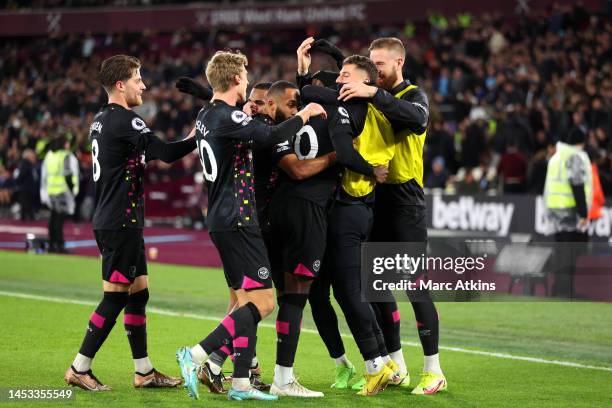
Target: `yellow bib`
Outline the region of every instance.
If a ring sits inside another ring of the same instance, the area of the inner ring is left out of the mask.
[[[385,183],[388,184],[402,184],[414,178],[420,186],[423,187],[423,149],[426,136],[426,130],[421,134],[416,134],[406,129],[395,133],[395,153],[389,165],[389,173]],[[407,92],[418,87],[414,85],[409,85],[408,87],[394,95],[398,99]]]
[[[394,156],[395,148],[395,143],[393,131],[390,122],[385,118],[383,114],[369,102],[364,127],[360,135],[353,140],[355,148],[367,162],[373,166],[385,165],[389,163]],[[362,197],[372,192],[376,184],[375,178],[363,175],[347,169],[343,174],[342,187],[345,192],[354,197]]]

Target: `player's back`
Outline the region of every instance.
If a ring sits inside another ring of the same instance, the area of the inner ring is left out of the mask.
[[[92,156],[93,178],[95,189],[95,206],[93,220],[93,229],[143,228],[144,222],[144,203],[143,178],[145,163],[145,153],[146,135],[151,132],[143,120],[133,111],[116,104],[109,104],[104,106],[95,117],[90,129],[90,138],[92,146]]]
[[[240,227],[258,226],[255,204],[252,153],[251,147],[252,143],[243,135],[245,126],[253,119],[240,110],[222,101],[216,100],[208,107],[200,111],[196,123],[196,135],[198,147],[198,151],[204,171],[204,176],[208,186],[208,227],[210,232],[235,230]]]

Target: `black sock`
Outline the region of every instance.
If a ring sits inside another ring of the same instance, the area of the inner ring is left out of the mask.
[[[248,322],[255,319],[255,325],[262,319],[255,305],[250,302],[244,306],[240,307],[230,314],[226,316],[216,328],[205,338],[199,343],[200,345],[209,356],[212,352],[231,342],[234,338],[238,336],[243,320]]]
[[[104,342],[115,324],[117,317],[126,305],[128,297],[128,292],[104,292],[104,297],[91,316],[89,321],[88,328],[82,343],[79,353],[89,358],[93,358]]]
[[[239,309],[245,309],[245,313],[240,315],[240,320],[236,320],[236,334],[232,342],[234,353],[234,365],[233,378],[249,378],[250,374],[250,367],[256,345],[256,341],[257,325],[261,319],[261,315],[256,307],[253,303],[249,302],[244,307]]]
[[[439,324],[438,315],[433,301],[429,300],[428,302],[425,301],[411,302],[415,315],[417,328],[424,355],[428,356],[433,355],[438,353],[439,333]]]
[[[129,295],[127,304],[124,313],[124,325],[131,349],[133,359],[140,359],[148,356],[147,348],[146,316],[145,311],[149,296],[149,290],[146,288],[138,292]]]
[[[377,302],[371,304],[377,311],[376,315],[378,324],[382,332],[386,348],[389,353],[397,351],[401,349],[400,326],[400,314],[396,302]]]
[[[292,367],[293,365],[296,353],[301,329],[301,324],[303,311],[309,295],[303,294],[285,294],[280,297],[278,314],[276,323],[277,339],[277,351],[276,364],[286,367]]]

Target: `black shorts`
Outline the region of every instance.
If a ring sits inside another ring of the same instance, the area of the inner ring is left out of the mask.
[[[394,205],[384,202],[376,201],[374,212],[374,221],[370,241],[377,242],[426,242],[427,238],[426,207],[407,205]]]
[[[279,270],[272,269],[276,281],[285,271],[308,278],[316,278],[320,270],[322,261],[325,251],[327,239],[327,216],[326,209],[309,200],[293,197],[284,197],[272,203],[270,216],[273,236],[273,249],[278,252]]]
[[[219,253],[223,264],[224,273],[228,286],[234,290],[243,289],[247,290],[272,288],[271,270],[266,248],[259,227],[240,228],[234,231],[219,231],[210,233],[211,238]]]
[[[137,276],[147,275],[147,267],[144,242],[142,229],[130,228],[115,230],[94,230],[96,241],[102,257],[102,279],[107,282],[116,283],[132,284]]]

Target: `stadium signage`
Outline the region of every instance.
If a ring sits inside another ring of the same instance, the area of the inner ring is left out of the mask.
[[[476,195],[452,195],[432,194],[426,196],[428,213],[427,221],[428,227],[437,230],[459,231],[468,233],[474,232],[505,236],[515,233],[540,235],[547,236],[552,234],[552,226],[547,218],[545,205],[542,197],[533,195],[512,195],[498,196]],[[602,217],[591,222],[588,235],[599,240],[609,238],[612,233],[612,202],[608,201],[602,209]]]
[[[469,231],[485,231],[498,234],[505,237],[508,234],[514,211],[514,204],[510,203],[506,204],[498,202],[477,202],[472,196],[463,196],[453,200],[444,201],[440,195],[433,196],[432,218],[433,228]]]

